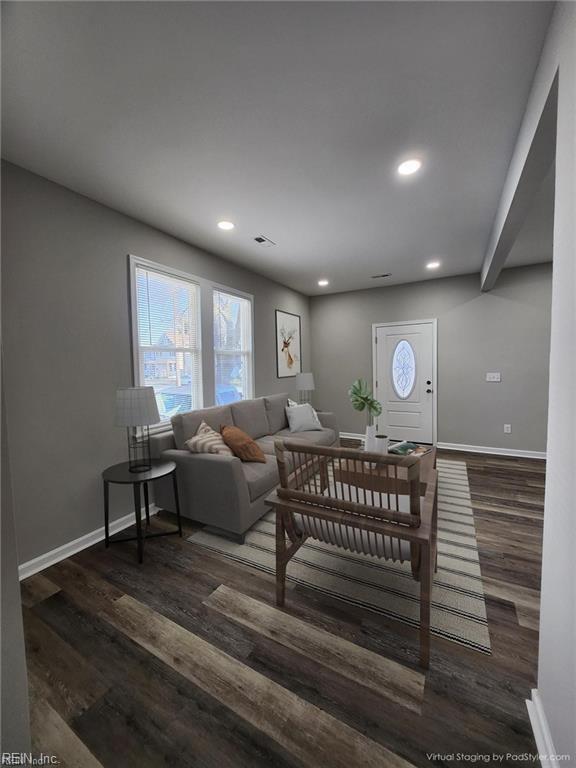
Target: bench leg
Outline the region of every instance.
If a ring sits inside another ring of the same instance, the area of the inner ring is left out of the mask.
[[[284,527],[282,517],[282,513],[277,508],[276,513],[276,604],[280,607],[284,606],[285,600],[286,559],[286,543]]]
[[[420,666],[427,670],[429,666],[430,650],[430,613],[432,582],[432,568],[430,546],[422,546],[421,551],[420,574]]]

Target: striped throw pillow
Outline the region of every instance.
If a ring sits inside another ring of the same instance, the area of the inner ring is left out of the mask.
[[[185,444],[189,451],[193,453],[205,453],[227,455],[234,455],[232,451],[226,444],[220,434],[203,421],[200,425],[195,436],[186,441]]]

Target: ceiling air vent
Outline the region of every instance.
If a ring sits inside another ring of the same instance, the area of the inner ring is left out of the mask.
[[[276,245],[276,243],[268,238],[262,235],[259,235],[254,238],[255,242],[262,247],[272,247]]]
[[[371,276],[371,279],[378,279],[387,278],[391,277],[391,273],[382,273],[384,274],[379,274]]]

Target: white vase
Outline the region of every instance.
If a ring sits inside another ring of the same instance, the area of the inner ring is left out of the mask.
[[[376,453],[385,454],[388,452],[388,445],[389,443],[388,436],[384,435],[374,435],[374,450]]]
[[[376,425],[369,425],[366,429],[365,439],[364,450],[368,452],[374,452],[376,449],[375,439],[376,431]]]

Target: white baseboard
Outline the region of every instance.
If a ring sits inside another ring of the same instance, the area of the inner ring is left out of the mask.
[[[19,565],[19,579],[22,580],[43,570],[58,562],[105,539],[104,526],[95,530],[48,552]],[[111,536],[134,524],[134,512],[133,512],[111,522],[109,528]],[[150,504],[150,516],[157,514],[161,510],[156,505]],[[145,519],[145,510],[144,507],[141,511],[142,518]]]
[[[472,445],[438,442],[437,447],[441,449],[459,451],[497,455],[524,458],[528,458],[546,460],[546,452],[524,450]]]
[[[438,442],[437,447],[441,449],[468,452],[524,458],[530,458],[544,460],[546,459],[546,452],[532,451],[517,449],[512,449],[473,445]],[[348,432],[341,432],[341,437],[352,439],[364,440],[364,434]]]
[[[552,740],[550,731],[542,702],[537,689],[531,690],[531,700],[527,700],[526,703],[540,761],[542,768],[554,768],[560,764]]]

